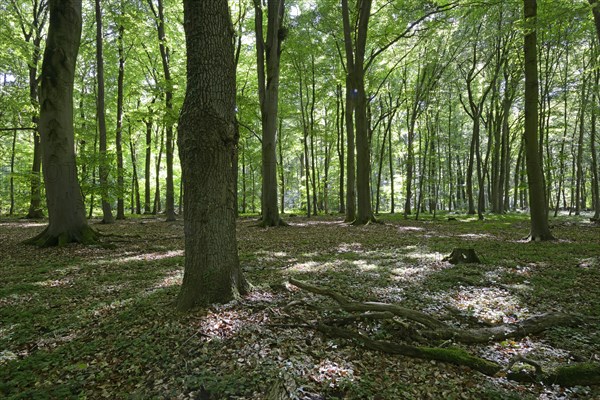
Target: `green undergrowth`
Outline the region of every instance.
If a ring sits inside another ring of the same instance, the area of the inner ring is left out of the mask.
[[[298,304],[298,300],[319,305],[334,305],[333,301],[282,285],[290,276],[334,289],[355,300],[395,303],[427,312],[455,324],[513,322],[533,314],[554,311],[576,312],[600,318],[600,229],[581,218],[564,217],[552,221],[557,242],[525,243],[529,225],[525,214],[489,216],[483,221],[467,215],[441,214],[435,219],[425,213],[420,221],[382,214],[378,218],[382,223],[358,227],[345,224],[338,215],[307,219],[301,216],[283,216],[291,225],[283,228],[258,228],[255,216],[241,217],[237,226],[241,267],[255,289],[249,297],[229,305],[182,314],[175,312],[174,303],[183,273],[183,227],[181,222],[167,223],[153,217],[133,218],[110,226],[92,225],[103,234],[115,234],[114,249],[69,244],[59,248],[38,249],[18,244],[42,230],[45,225],[0,219],[0,323],[0,397],[16,399],[85,398],[174,398],[261,399],[280,380],[292,380],[306,398],[366,399],[419,398],[514,399],[538,398],[546,388],[536,385],[513,384],[449,364],[378,354],[347,342],[326,338],[304,328],[285,328],[290,316],[309,322],[318,317]],[[576,361],[600,362],[600,325],[592,322],[573,328],[553,328],[542,337],[507,343],[495,348],[473,347],[464,350],[502,364],[520,351],[554,367]],[[475,249],[483,264],[452,265],[441,260],[456,247]],[[594,388],[557,388],[578,398],[593,398],[600,393]],[[384,324],[363,329],[377,337],[398,338]],[[446,306],[456,310],[449,315]]]

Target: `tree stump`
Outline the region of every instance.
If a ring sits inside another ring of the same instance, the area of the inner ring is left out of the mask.
[[[447,261],[452,264],[471,263],[481,263],[481,261],[475,252],[475,250],[471,248],[467,249],[463,248],[455,248],[449,256],[444,257],[442,261]]]

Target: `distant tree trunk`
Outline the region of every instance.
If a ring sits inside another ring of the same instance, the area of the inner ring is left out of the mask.
[[[29,101],[34,111],[31,118],[33,129],[33,156],[30,181],[30,204],[28,213],[26,218],[33,219],[43,218],[40,175],[41,167],[41,157],[39,123],[38,96],[38,78],[37,73],[41,55],[41,45],[43,37],[43,31],[48,19],[48,1],[33,2],[32,17],[32,21],[25,21],[24,16],[18,11],[20,7],[17,0],[11,0],[11,4],[16,9],[20,19],[18,20],[25,42],[33,44],[32,54],[28,64],[29,82]]]
[[[546,204],[544,193],[543,172],[539,158],[538,141],[538,101],[539,91],[538,87],[537,52],[537,0],[524,0],[524,15],[527,28],[524,41],[525,89],[525,131],[524,135],[529,193],[530,219],[531,227],[529,238],[532,241],[550,240],[554,238],[550,232],[547,219]]]
[[[245,147],[245,146],[242,146],[242,213],[246,214],[247,210],[247,198],[246,177],[247,172],[246,168]]]
[[[14,182],[14,174],[15,156],[15,152],[17,137],[17,129],[13,129],[13,133],[11,150],[10,167],[10,204],[9,215],[12,216],[15,210],[15,205]]]
[[[151,150],[152,138],[153,122],[150,116],[149,119],[145,121],[146,129],[146,137],[145,160],[145,191],[144,214],[151,214],[151,179],[150,175],[151,167]]]
[[[311,218],[311,172],[309,160],[309,140],[310,130],[308,106],[305,101],[303,71],[300,65],[297,66],[299,81],[300,107],[303,132],[303,137],[302,141],[304,150],[301,168],[304,170],[306,195],[307,217]]]
[[[42,246],[63,245],[70,242],[91,243],[96,240],[96,233],[89,228],[86,220],[83,201],[77,177],[74,146],[73,107],[73,90],[75,67],[80,41],[82,25],[82,7],[81,0],[50,0],[50,25],[42,65],[40,99],[40,129],[47,203],[49,216],[49,225],[42,233],[26,242]]]
[[[118,30],[117,41],[117,45],[119,57],[119,67],[117,81],[117,115],[116,138],[117,173],[117,212],[116,219],[119,220],[125,219],[124,206],[124,195],[125,191],[124,182],[123,156],[122,141],[123,119],[124,82],[125,64],[125,58],[123,42],[124,27],[121,23],[116,30]],[[121,0],[120,6],[122,15],[124,14],[123,1]]]
[[[389,131],[388,134],[388,158],[389,166],[390,188],[390,203],[391,201],[390,209],[390,213],[393,214],[395,213],[395,193],[394,178],[393,159],[393,155],[392,138],[391,125],[394,118],[390,118],[388,126]]]
[[[135,213],[139,215],[141,212],[140,189],[139,184],[139,179],[137,169],[137,163],[136,148],[132,139],[131,138],[131,125],[129,125],[130,145],[130,150],[131,158],[133,173],[133,191],[135,194]]]
[[[343,123],[344,119],[344,106],[342,102],[342,88],[339,83],[336,87],[336,123],[337,141],[336,146],[339,162],[339,208],[338,212],[344,215],[346,211],[345,202],[344,186],[345,182],[345,170],[344,131],[344,127]]]
[[[227,0],[203,1],[184,0],[184,23],[188,61],[187,68],[187,91],[180,119],[178,141],[183,173],[185,213],[184,219],[186,256],[183,283],[177,301],[177,309],[188,310],[194,307],[227,302],[248,290],[240,269],[237,248],[235,211],[233,205],[234,176],[231,155],[236,142],[235,133],[235,69],[232,30]]]
[[[103,44],[103,33],[102,21],[101,0],[95,0],[96,38],[96,58],[97,80],[98,89],[97,94],[97,119],[98,121],[100,154],[99,173],[103,215],[102,222],[106,224],[114,223],[114,219],[111,208],[109,196],[109,185],[108,181],[109,177],[109,165],[107,153],[107,134],[105,114],[105,96],[104,73]]]
[[[175,213],[174,202],[173,155],[173,126],[172,119],[174,118],[173,113],[173,85],[170,68],[170,48],[166,45],[165,22],[163,0],[157,0],[157,7],[154,6],[154,0],[148,0],[148,3],[154,15],[158,36],[159,46],[165,82],[165,105],[167,113],[165,120],[166,122],[165,130],[166,134],[166,164],[167,168],[166,185],[166,221],[175,221],[176,217]]]
[[[155,166],[155,194],[152,212],[153,216],[161,213],[162,209],[161,195],[160,190],[160,172],[162,159],[162,155],[164,148],[165,135],[165,130],[161,128],[160,133],[160,139],[158,136],[158,129],[156,133],[157,137],[157,149],[156,147],[157,156]]]
[[[277,226],[286,224],[280,219],[278,208],[276,157],[277,124],[278,120],[278,100],[281,46],[285,34],[285,29],[282,25],[284,14],[284,0],[267,0],[267,33],[266,42],[263,33],[263,12],[261,0],[254,0],[257,59],[258,85],[259,100],[261,108],[262,134],[262,199],[261,206],[263,226]]]
[[[577,144],[576,169],[577,167],[576,176],[575,199],[575,215],[580,215],[581,201],[583,188],[585,184],[583,181],[584,176],[583,169],[583,155],[584,145],[585,123],[585,115],[587,100],[587,93],[586,89],[588,85],[588,80],[584,77],[581,84],[581,103],[579,127],[579,132]]]
[[[279,156],[279,162],[280,178],[281,186],[280,207],[281,213],[284,214],[285,212],[285,175],[283,154],[282,137],[282,130],[283,120],[281,117],[279,120],[279,132],[280,136],[278,142],[277,141]]]
[[[311,54],[311,93],[310,98],[309,121],[310,157],[310,164],[313,202],[312,200],[313,210],[313,215],[318,215],[317,182],[317,175],[315,163],[314,134],[315,136],[315,113],[316,91],[314,60],[314,55]]]
[[[96,180],[96,165],[93,165],[92,170],[92,182],[90,198],[89,210],[88,215],[88,219],[92,219],[95,204],[95,200]],[[98,138],[98,134],[97,123],[95,129],[93,152],[93,158],[96,162],[97,158]]]
[[[411,205],[413,193],[412,190],[414,169],[415,167],[414,144],[416,120],[416,114],[413,108],[413,112],[408,117],[409,119],[407,137],[407,149],[406,172],[406,196],[404,208],[404,218],[407,218],[411,213]]]
[[[596,144],[596,137],[597,129],[596,124],[598,111],[596,107],[592,108],[590,144],[592,176],[592,203],[594,211],[594,215],[592,218],[598,222],[600,219],[600,185],[599,181],[600,179],[598,167]],[[594,73],[595,79],[592,105],[593,104],[598,104],[599,99],[597,94],[600,80],[600,71],[596,70]]]

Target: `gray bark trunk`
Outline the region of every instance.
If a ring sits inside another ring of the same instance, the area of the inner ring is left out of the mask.
[[[50,0],[50,24],[42,66],[40,94],[40,126],[43,168],[49,219],[49,225],[42,233],[27,242],[41,246],[61,245],[71,242],[91,243],[96,240],[96,235],[89,227],[86,220],[84,206],[78,181],[75,161],[73,115],[73,90],[75,67],[80,41],[82,23],[81,0]]]
[[[107,154],[107,133],[105,115],[105,96],[104,73],[102,19],[101,4],[101,0],[95,0],[96,38],[96,57],[97,79],[98,90],[97,93],[97,115],[99,134],[99,150],[100,156],[99,175],[102,203],[103,218],[102,222],[106,224],[114,223],[110,202],[108,186],[109,168]]]
[[[187,56],[187,91],[180,118],[178,143],[184,181],[185,270],[182,287],[177,300],[177,309],[188,310],[193,307],[219,302],[227,302],[246,290],[246,285],[240,270],[237,249],[235,212],[233,203],[234,173],[230,157],[236,144],[235,131],[235,73],[233,39],[233,32],[227,0],[201,1],[184,0],[184,7]]]
[[[549,229],[547,218],[542,167],[540,163],[538,145],[538,98],[539,94],[538,85],[537,54],[536,50],[537,46],[536,23],[537,5],[536,0],[524,0],[524,15],[527,27],[530,28],[524,39],[525,90],[525,131],[524,135],[529,193],[530,217],[531,228],[529,237],[531,241],[549,240],[553,239]]]

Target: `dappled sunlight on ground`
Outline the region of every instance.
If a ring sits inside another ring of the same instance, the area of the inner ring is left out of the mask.
[[[313,369],[310,373],[309,378],[314,381],[320,383],[325,383],[332,387],[338,385],[344,381],[354,381],[355,378],[352,363],[345,361],[336,362],[326,359],[313,367]]]
[[[342,243],[338,245],[337,250],[338,253],[342,253],[359,252],[364,250],[362,244],[360,243]]]
[[[175,251],[158,252],[148,253],[144,253],[127,256],[123,256],[119,258],[102,258],[91,262],[87,265],[96,266],[112,264],[124,264],[132,262],[142,261],[156,261],[165,259],[169,258],[180,257],[184,256],[184,250],[173,250]]]
[[[37,282],[34,284],[43,287],[71,287],[75,284],[73,282],[73,277],[64,277],[66,278],[58,279],[51,279],[44,281]]]
[[[495,324],[500,323],[513,323],[530,316],[528,309],[520,304],[519,300],[507,290],[491,287],[478,288],[461,286],[456,290],[452,290],[445,293],[434,295],[441,302],[445,302],[452,307],[461,311],[482,321]]]
[[[156,289],[164,288],[172,286],[178,286],[182,284],[184,271],[181,269],[169,271],[164,276],[156,285],[151,288]]]
[[[20,229],[25,228],[42,227],[48,225],[48,223],[46,222],[23,222],[19,220],[20,221],[8,222],[4,222],[0,223],[0,227],[7,228],[15,228]]]
[[[458,237],[473,240],[482,239],[493,238],[494,236],[490,234],[478,234],[466,233],[468,234],[463,234],[455,235],[455,237]]]

